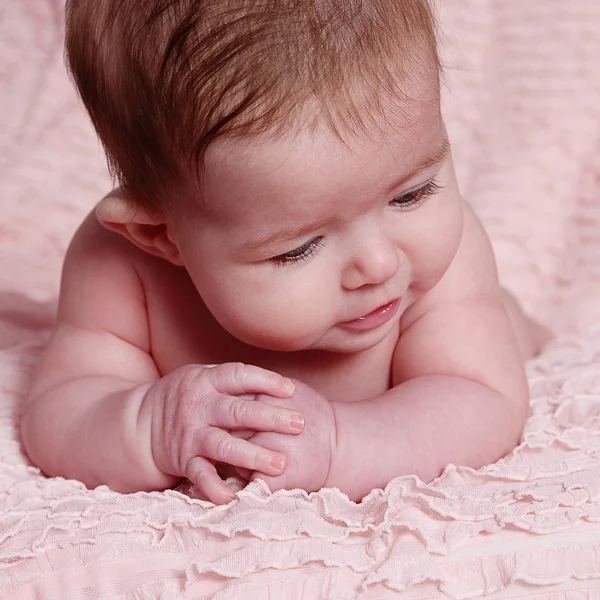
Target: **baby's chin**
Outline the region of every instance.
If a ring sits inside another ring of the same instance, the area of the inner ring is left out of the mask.
[[[271,343],[269,348],[262,346],[266,349],[274,351],[285,352],[309,352],[313,351],[328,352],[339,354],[353,354],[369,350],[377,345],[390,335],[390,331],[372,331],[356,335],[349,335],[345,332],[341,332],[334,330],[329,330],[313,341],[301,343],[296,339],[293,340],[289,339],[282,343],[281,339],[279,344]]]
[[[229,330],[229,333],[245,344],[264,350],[275,352],[299,352],[313,349],[320,344],[323,334],[312,332],[308,334],[300,335],[296,332],[287,335],[285,331],[274,332],[236,331]]]

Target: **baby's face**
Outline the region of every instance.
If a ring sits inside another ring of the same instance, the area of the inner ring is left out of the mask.
[[[458,191],[444,127],[437,103],[432,101],[391,124],[381,124],[381,131],[349,138],[346,144],[325,127],[289,137],[218,141],[208,152],[203,190],[208,210],[191,210],[175,222],[173,232],[187,270],[209,310],[226,330],[243,342],[266,349],[285,351],[322,349],[339,352],[354,352],[373,347],[391,333],[405,308],[439,282],[455,256],[462,234],[462,201]]]

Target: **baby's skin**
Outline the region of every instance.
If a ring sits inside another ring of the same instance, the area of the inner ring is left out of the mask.
[[[169,489],[186,477],[211,501],[224,504],[235,497],[219,476],[234,470],[249,479],[263,478],[272,489],[337,487],[355,501],[399,475],[414,474],[429,482],[449,463],[479,468],[509,453],[519,441],[528,411],[529,396],[523,361],[539,351],[541,335],[500,286],[490,241],[475,214],[459,193],[436,86],[423,83],[407,97],[420,99],[381,116],[377,127],[342,140],[324,125],[291,134],[217,140],[207,152],[201,199],[182,196],[178,210],[151,213],[137,207],[118,189],[103,199],[78,229],[65,260],[56,329],[34,378],[22,423],[23,442],[33,462],[47,474],[79,479],[91,487],[105,483],[120,492]]]

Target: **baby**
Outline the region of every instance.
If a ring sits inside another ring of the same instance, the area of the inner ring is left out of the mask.
[[[399,475],[414,474],[430,482],[450,463],[479,468],[504,456],[518,444],[528,412],[528,389],[523,362],[539,349],[538,331],[499,284],[492,249],[481,224],[458,190],[448,137],[440,111],[440,71],[431,9],[424,0],[72,0],[67,3],[67,52],[69,67],[121,187],[102,199],[76,232],[65,259],[56,328],[32,383],[22,421],[22,437],[30,459],[48,475],[79,479],[90,487],[105,484],[118,491],[164,490],[188,478],[206,498],[219,505],[235,498],[221,478],[232,473],[265,480],[271,489],[337,487],[355,501]]]

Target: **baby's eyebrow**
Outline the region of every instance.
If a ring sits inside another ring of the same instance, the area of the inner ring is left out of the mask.
[[[243,251],[253,251],[263,246],[267,246],[278,242],[289,241],[302,237],[316,230],[321,228],[330,223],[331,219],[329,218],[322,218],[321,220],[306,224],[294,230],[285,230],[276,232],[266,237],[245,243],[242,248]]]
[[[391,193],[419,174],[419,173],[435,166],[444,161],[447,157],[451,147],[451,145],[447,136],[445,136],[438,147],[430,155],[407,174],[403,175],[400,179],[394,181],[388,188],[387,193]]]

